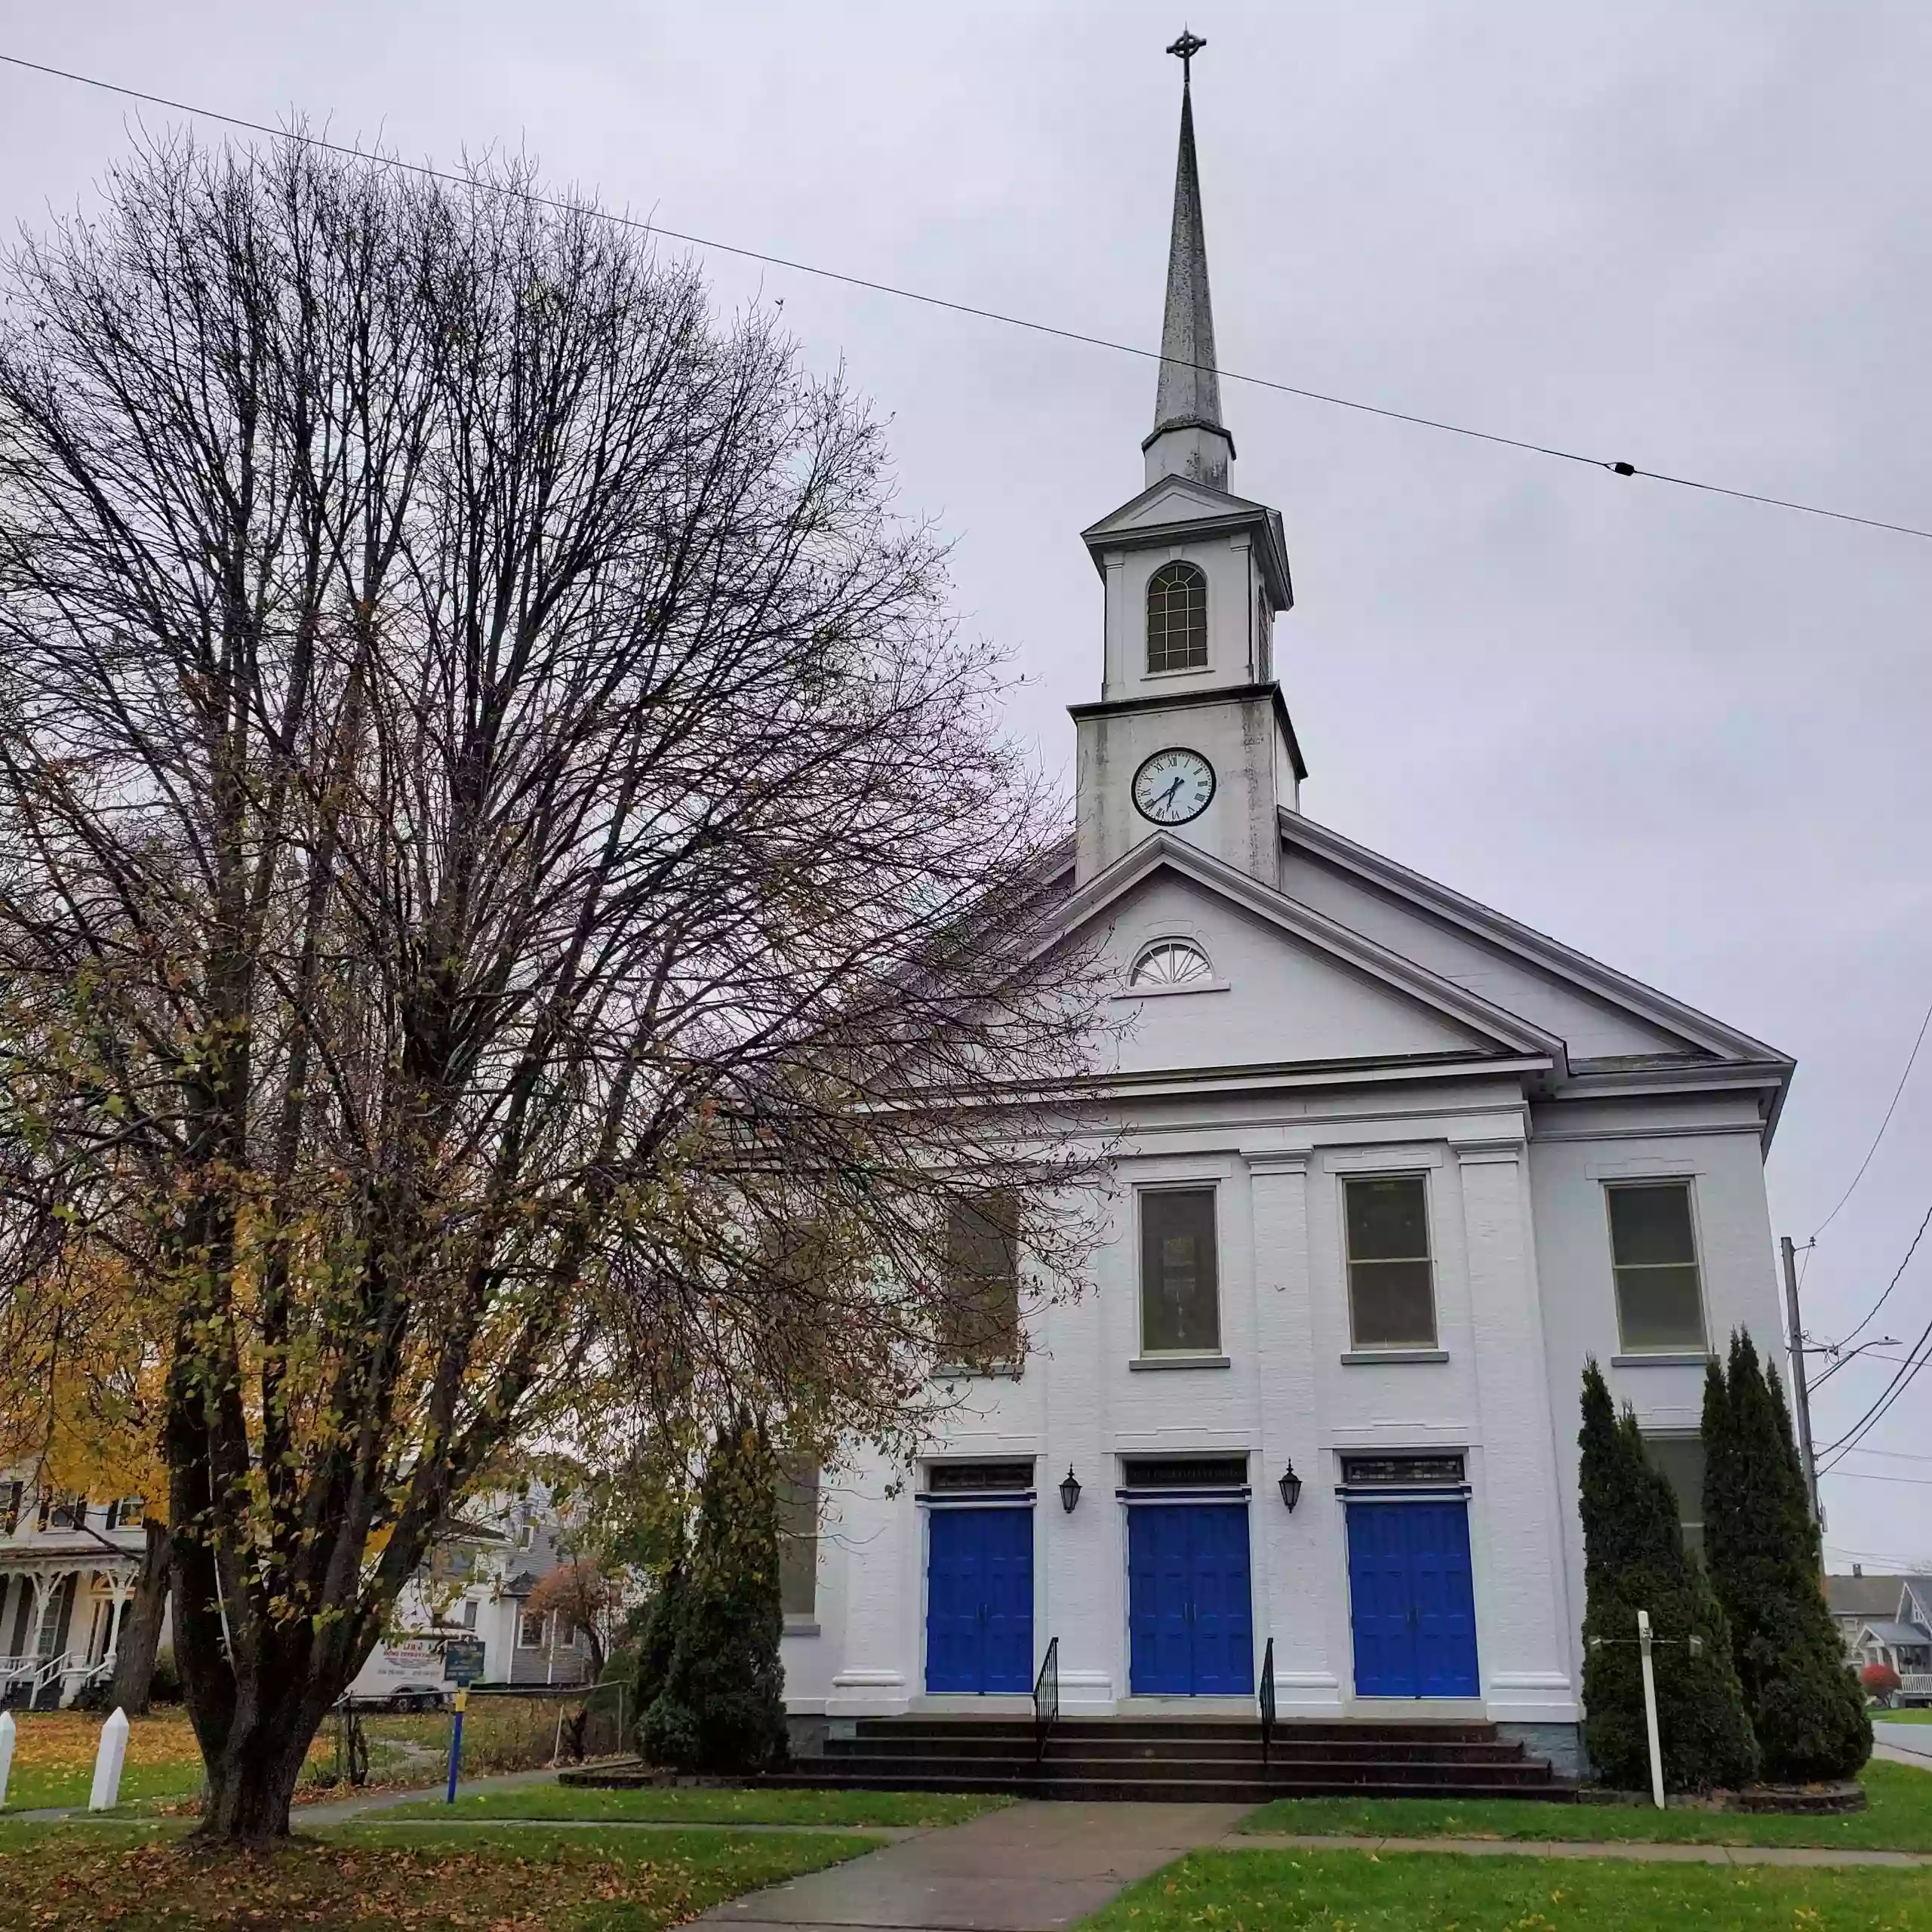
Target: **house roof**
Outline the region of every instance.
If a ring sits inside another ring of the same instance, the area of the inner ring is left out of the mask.
[[[1900,1608],[1906,1579],[1900,1575],[1858,1575],[1828,1574],[1824,1580],[1828,1604],[1834,1617],[1863,1618],[1895,1618]]]
[[[1932,1633],[1912,1623],[1884,1618],[1866,1619],[1860,1625],[1861,1635],[1868,1635],[1878,1642],[1898,1646],[1920,1647],[1932,1644]]]

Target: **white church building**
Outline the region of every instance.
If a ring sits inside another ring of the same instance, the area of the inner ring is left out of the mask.
[[[1566,1770],[1577,1769],[1584,1592],[1577,1495],[1580,1373],[1593,1355],[1676,1484],[1694,1542],[1702,1476],[1697,1438],[1706,1357],[1740,1325],[1774,1349],[1782,1334],[1762,1165],[1793,1064],[1765,1044],[1354,842],[1303,811],[1304,768],[1275,651],[1293,592],[1281,517],[1231,488],[1235,443],[1221,417],[1190,101],[1184,88],[1161,371],[1143,490],[1082,533],[1103,589],[1095,701],[1078,706],[1077,830],[1065,879],[1065,927],[1102,937],[1134,1023],[1101,1071],[1121,1143],[1106,1232],[1083,1294],[1048,1305],[1014,1269],[1020,1345],[1011,1370],[968,1383],[942,1433],[909,1469],[872,1460],[824,1479],[815,1561],[788,1564],[784,1657],[788,1706],[807,1722],[919,1713],[1029,1714],[1036,1674],[1055,1640],[1060,1711],[1069,1718],[1254,1715],[1266,1660],[1283,1721],[1487,1720]]]

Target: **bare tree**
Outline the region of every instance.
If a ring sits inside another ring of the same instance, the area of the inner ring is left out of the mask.
[[[1098,1143],[1065,1131],[1100,1006],[1088,961],[1040,940],[1065,878],[1051,801],[995,728],[998,666],[949,624],[940,546],[894,515],[879,432],[840,381],[811,380],[761,310],[715,322],[699,278],[588,208],[540,206],[520,167],[450,186],[288,143],[212,152],[174,140],[111,170],[97,218],[63,223],[11,257],[0,345],[0,986],[9,1005],[0,1126],[64,1201],[69,1238],[140,1255],[160,1307],[176,1651],[209,1776],[205,1835],[248,1841],[283,1834],[303,1754],[443,1524],[511,1442],[631,1404],[743,1399],[891,1440],[928,1415],[950,1221],[989,1195],[1018,1201],[1044,1279],[1075,1279]],[[60,1269],[19,1278],[20,1297],[60,1294]]]

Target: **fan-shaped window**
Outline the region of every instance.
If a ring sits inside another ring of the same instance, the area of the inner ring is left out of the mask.
[[[1146,948],[1137,959],[1128,978],[1131,989],[1152,990],[1184,986],[1210,979],[1213,970],[1207,955],[1198,946],[1186,940],[1161,940]]]
[[[1149,579],[1147,595],[1148,669],[1152,673],[1206,666],[1208,661],[1206,613],[1207,587],[1204,574],[1197,566],[1183,561],[1163,565]]]

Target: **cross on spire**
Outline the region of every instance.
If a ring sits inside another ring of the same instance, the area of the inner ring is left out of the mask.
[[[1169,54],[1180,58],[1183,61],[1184,88],[1191,85],[1191,60],[1208,45],[1204,38],[1193,35],[1190,29],[1184,27],[1183,34],[1165,50]]]

